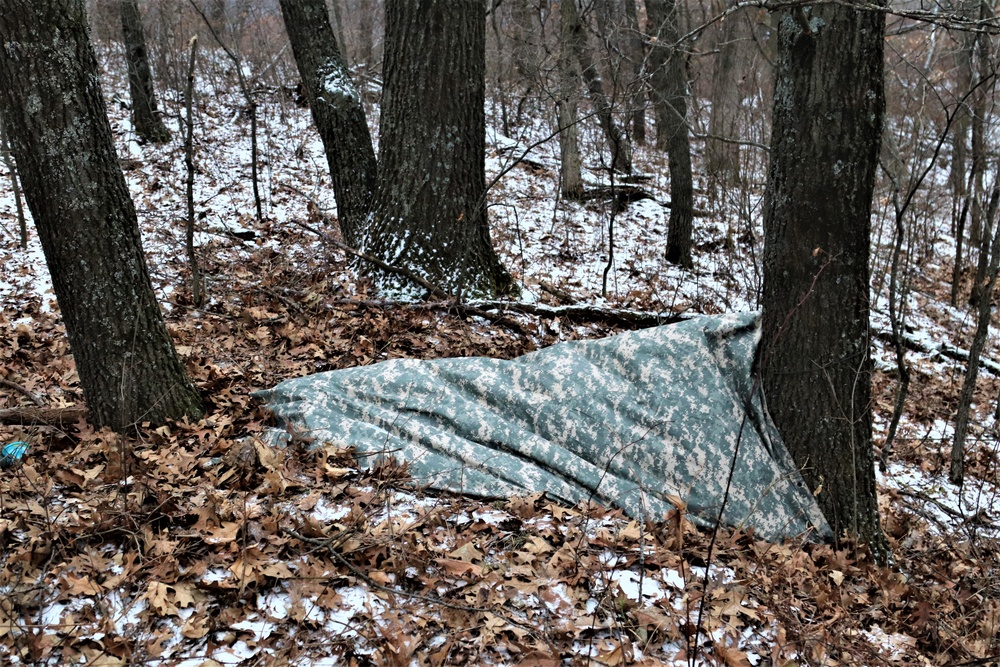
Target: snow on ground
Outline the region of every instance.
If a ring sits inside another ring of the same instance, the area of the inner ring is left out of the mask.
[[[741,581],[730,567],[692,568],[646,550],[634,525],[617,516],[590,522],[565,509],[521,516],[487,506],[452,507],[453,501],[393,491],[363,512],[368,532],[402,539],[419,526],[434,544],[431,570],[405,569],[405,579],[422,580],[441,595],[466,587],[480,597],[491,594],[463,579],[464,572],[515,569],[500,588],[532,621],[572,638],[572,653],[582,661],[687,665],[692,643],[657,635],[658,642],[631,641],[664,621],[663,608],[680,615],[685,634],[701,620],[702,583],[707,583],[715,604]],[[695,269],[681,270],[663,259],[670,201],[664,157],[651,149],[636,150],[636,165],[653,177],[638,184],[652,196],[615,211],[610,201],[568,202],[557,197],[558,148],[554,140],[530,147],[551,132],[541,121],[518,137],[506,137],[492,127],[488,137],[487,183],[505,171],[488,196],[494,243],[524,290],[525,301],[551,301],[543,284],[570,293],[578,302],[661,312],[719,313],[756,309],[761,276],[760,192],[741,201],[712,201],[702,186],[697,201]],[[80,581],[76,589],[41,607],[28,632],[56,643],[67,625],[79,625],[93,647],[104,646],[105,637],[134,635],[154,610],[158,656],[145,659],[151,665],[246,664],[273,656],[272,636],[287,619],[332,638],[338,651],[316,650],[314,633],[300,640],[293,631],[283,641],[302,644],[294,665],[348,664],[346,655],[371,657],[376,649],[359,628],[372,627],[397,648],[398,665],[415,650],[400,633],[399,616],[373,582],[389,588],[406,584],[397,573],[367,581],[355,576],[334,577],[320,589],[298,587],[291,575],[332,576],[300,561],[263,565],[279,584],[258,596],[251,612],[239,618],[207,619],[196,611],[200,595],[240,590],[246,579],[236,566],[210,566],[198,576],[198,586],[162,581],[144,591],[124,591]],[[305,235],[286,236],[294,220],[310,220],[307,193],[324,209],[335,210],[322,149],[307,110],[273,99],[262,104],[262,189],[265,221],[255,221],[249,177],[248,123],[235,97],[199,97],[196,198],[197,245],[208,276],[209,310],[243,280],[252,291],[254,274],[266,273],[262,249],[308,265],[329,253],[318,240]],[[998,536],[996,467],[957,490],[942,478],[940,463],[953,432],[948,411],[913,409],[904,414],[899,436],[908,454],[878,478],[884,495],[939,535]],[[200,316],[185,302],[183,156],[175,119],[168,120],[176,138],[164,147],[137,144],[125,110],[114,104],[108,107],[126,178],[137,208],[154,285],[167,312],[181,305],[192,319]],[[926,275],[914,284],[907,321],[909,335],[928,351],[908,351],[917,384],[951,392],[961,380],[962,365],[933,351],[945,344],[965,348],[973,325],[969,310],[944,304],[933,276],[947,272],[952,242],[942,218],[935,246],[941,252],[919,269]],[[31,327],[39,316],[57,311],[37,236],[31,232],[27,250],[18,249],[8,172],[0,168],[0,312],[14,313],[8,328]],[[775,619],[761,610],[768,602],[744,591],[722,606],[730,623],[703,628],[705,647],[695,664],[716,664],[727,648],[741,653],[749,665],[768,664],[779,636]],[[282,505],[281,514],[318,527],[345,527],[363,513],[340,496],[321,495],[306,509]],[[585,556],[595,578],[587,594],[572,579],[561,547],[581,531],[587,539],[617,545],[612,535],[628,535],[629,546]],[[916,640],[873,624],[865,637],[889,662]],[[996,425],[984,400],[971,447],[996,458]],[[427,624],[449,612],[432,600],[401,596],[394,601]],[[641,610],[648,624],[631,636],[611,624],[607,606]],[[895,361],[882,336],[875,339],[876,364],[890,392]],[[456,541],[468,530],[498,535],[496,549],[482,553]],[[345,298],[358,294],[354,277],[341,261],[330,277]],[[889,331],[883,283],[871,321],[876,335]],[[544,343],[590,332],[557,322],[549,325]],[[238,524],[224,522],[212,528],[215,540],[231,544]],[[884,436],[891,399],[876,404],[876,431]],[[429,651],[455,644],[444,628],[422,646]],[[591,153],[586,176],[589,184],[608,184]],[[497,664],[513,664],[518,658],[499,648],[488,656]],[[538,558],[512,562],[512,544]],[[104,552],[112,572],[132,566]],[[584,146],[597,145],[596,128],[585,126]],[[228,232],[255,230],[254,240],[239,240]],[[352,499],[376,492],[364,486],[351,489]],[[651,567],[644,559],[655,557],[670,563]],[[5,654],[11,665],[26,660],[21,655]],[[875,248],[876,262],[886,254],[885,243]],[[96,648],[80,660],[108,655]],[[531,160],[508,169],[514,157]],[[995,340],[991,340],[987,355],[996,358]],[[606,295],[601,292],[610,258]],[[69,499],[61,511],[73,512]]]

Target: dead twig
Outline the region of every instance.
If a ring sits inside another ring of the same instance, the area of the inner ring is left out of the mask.
[[[0,378],[0,385],[16,391],[22,394],[26,397],[36,406],[40,408],[45,408],[45,403],[35,394],[23,386],[10,380]]]

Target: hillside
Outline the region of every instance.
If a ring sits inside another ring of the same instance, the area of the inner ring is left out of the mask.
[[[326,163],[308,112],[276,92],[261,106],[264,220],[255,220],[249,180],[247,120],[236,97],[203,86],[197,124],[197,247],[210,301],[202,308],[192,307],[184,251],[183,151],[178,139],[161,147],[136,143],[121,99],[123,82],[105,81],[119,153],[139,215],[150,271],[180,355],[210,407],[204,421],[141,429],[133,438],[91,429],[77,414],[60,425],[0,425],[0,442],[28,441],[25,461],[0,475],[0,657],[7,664],[168,665],[258,664],[761,665],[991,664],[1000,651],[1000,518],[996,417],[1000,353],[991,335],[978,391],[964,488],[946,482],[954,411],[974,322],[973,310],[949,305],[953,249],[949,213],[923,191],[922,247],[911,247],[908,330],[912,386],[888,467],[880,476],[880,509],[895,561],[881,569],[853,550],[797,543],[769,544],[739,532],[696,529],[679,509],[661,524],[645,525],[598,506],[565,507],[539,496],[484,502],[408,489],[405,466],[361,469],[349,451],[300,439],[287,449],[270,449],[258,438],[271,419],[248,395],[287,378],[403,357],[514,356],[562,341],[601,337],[651,322],[633,314],[734,313],[757,308],[760,285],[762,173],[734,195],[697,178],[695,269],[683,271],[663,260],[669,198],[666,157],[650,147],[636,150],[637,178],[628,197],[610,198],[595,127],[584,125],[585,163],[593,198],[580,202],[557,199],[558,151],[542,118],[521,136],[503,136],[494,118],[487,148],[489,206],[494,244],[522,289],[520,310],[489,304],[390,302],[359,278],[348,257],[308,228],[336,235]],[[59,409],[82,405],[82,394],[36,235],[19,250],[9,174],[0,170],[0,411],[37,404]],[[883,209],[874,223],[873,274],[876,445],[884,438],[895,394],[895,365],[884,308],[891,222]],[[611,235],[615,251],[603,289]],[[935,169],[928,183],[946,181]]]

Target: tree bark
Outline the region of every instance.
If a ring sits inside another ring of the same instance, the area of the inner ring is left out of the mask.
[[[376,159],[360,93],[352,80],[332,29],[324,0],[279,0],[295,59],[326,154],[337,204],[339,225],[344,241],[356,249],[361,241],[371,209],[377,174]]]
[[[0,105],[9,129],[27,203],[32,213],[69,337],[92,423],[121,430],[140,422],[160,423],[168,419],[201,416],[201,403],[178,358],[154,296],[141,245],[136,215],[115,151],[99,82],[97,62],[88,38],[83,0],[52,0],[43,4],[27,0],[7,0],[0,16],[0,30],[6,46],[0,50]]]
[[[386,27],[378,186],[372,222],[364,251],[390,264],[404,267],[453,294],[466,293],[486,296],[509,291],[512,282],[492,247],[485,206],[485,4],[479,0],[387,0],[386,5]],[[380,275],[377,280],[390,290],[401,286],[393,276]]]
[[[130,92],[132,104],[131,115],[136,134],[143,140],[155,143],[164,143],[170,140],[171,134],[163,122],[158,111],[142,22],[137,0],[120,0],[119,7],[124,39]]]
[[[693,181],[687,105],[687,78],[683,55],[678,46],[677,7],[674,0],[645,0],[650,28],[655,37],[649,59],[652,70],[652,85],[657,126],[657,147],[667,150],[670,175],[671,203],[666,260],[685,267],[693,267],[692,248],[693,226]]]
[[[765,212],[763,380],[771,415],[838,539],[846,533],[868,543],[880,559],[886,556],[877,510],[871,425],[871,371],[869,316],[870,213],[884,111],[883,62],[884,14],[837,5],[815,5],[781,12],[779,23],[779,47],[768,182],[769,204]]]

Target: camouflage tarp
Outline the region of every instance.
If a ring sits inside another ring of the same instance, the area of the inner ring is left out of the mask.
[[[731,467],[733,474],[722,520],[727,525],[752,526],[760,537],[773,540],[812,531],[814,536],[829,537],[830,531],[761,404],[751,370],[759,338],[759,315],[704,317],[593,341],[560,344],[508,361],[483,358],[461,358],[430,361],[398,360],[289,380],[258,394],[282,422],[318,441],[354,447],[363,459],[391,454],[408,462],[415,484],[483,497],[504,497],[541,491],[569,503],[592,500],[621,507],[630,516],[662,519],[673,506],[667,496],[682,498],[692,519],[708,526],[717,522]]]

